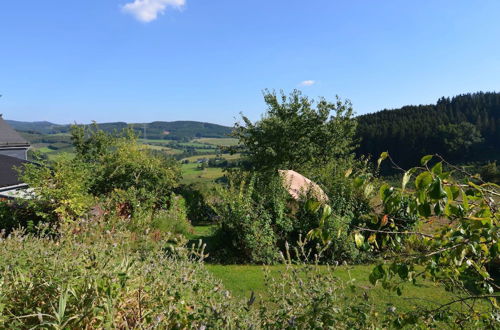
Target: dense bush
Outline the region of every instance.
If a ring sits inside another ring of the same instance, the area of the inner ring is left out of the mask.
[[[184,185],[176,189],[176,193],[184,197],[186,204],[188,219],[194,224],[212,223],[215,218],[215,214],[210,205],[211,201],[216,197],[212,188],[202,184],[192,184],[190,185]]]
[[[52,328],[140,328],[144,326],[181,328],[192,327],[223,327],[237,323],[238,305],[232,306],[229,293],[223,289],[220,283],[212,278],[199,262],[189,256],[189,251],[177,244],[179,240],[172,236],[144,231],[140,234],[117,227],[111,231],[109,224],[105,225],[94,222],[73,227],[69,233],[56,241],[49,238],[28,236],[16,234],[0,240],[0,328],[29,328],[33,327]]]
[[[90,168],[92,175],[92,180],[89,187],[91,193],[98,196],[107,195],[118,189],[125,191],[132,188],[141,192],[137,197],[143,196],[142,200],[149,200],[154,202],[156,207],[163,207],[173,190],[177,185],[180,178],[180,170],[178,162],[150,152],[138,143],[137,138],[131,130],[125,130],[120,133],[111,134],[100,130],[95,126],[86,128],[75,125],[72,129],[72,139],[77,154],[76,159],[86,164]]]
[[[254,176],[248,183],[244,180],[238,185],[232,182],[226,187],[218,188],[218,200],[213,204],[214,210],[218,217],[218,228],[217,235],[222,249],[218,254],[227,261],[229,257],[235,261],[243,262],[266,263],[271,263],[277,260],[279,250],[277,245],[278,237],[273,227],[278,219],[274,218],[272,213],[263,204],[259,204],[255,199],[255,193],[256,179]]]
[[[129,231],[122,220],[109,220],[64,224],[58,240],[16,233],[0,240],[0,319],[0,328],[53,328],[57,329],[78,328],[90,329],[101,328],[141,329],[146,328],[251,328],[255,329],[276,328],[368,328],[384,315],[376,317],[375,306],[362,300],[362,292],[346,293],[346,284],[336,278],[333,269],[310,265],[292,266],[292,259],[283,260],[287,265],[278,278],[266,276],[266,297],[251,296],[248,302],[233,298],[220,282],[214,279],[203,266],[203,249],[186,249],[182,238],[150,231],[146,227],[141,231]]]
[[[72,221],[90,216],[92,209],[103,208],[109,213],[132,216],[139,211],[165,210],[169,208],[173,190],[177,185],[180,178],[180,170],[176,161],[152,154],[138,143],[135,136],[128,130],[113,134],[104,132],[95,127],[88,128],[73,127],[72,138],[77,154],[74,158],[61,158],[48,165],[29,164],[20,170],[23,180],[30,186],[31,197],[25,200],[17,202],[14,215],[9,218],[9,222],[1,221],[0,228],[8,230],[31,223],[45,222],[53,224],[55,229],[62,221]]]
[[[284,188],[285,183],[278,173],[267,173],[240,174],[231,176],[228,185],[220,187],[213,203],[214,210],[218,217],[217,239],[220,245],[220,250],[225,252],[223,260],[228,261],[228,255],[240,262],[244,261],[258,263],[263,263],[276,261],[278,251],[284,252],[286,244],[295,246],[297,242],[313,229],[319,226],[322,217],[315,210],[311,211],[308,207],[309,202],[315,199],[305,191],[303,198],[295,201]],[[342,174],[341,178],[329,182],[333,191],[334,185],[345,184],[346,187],[335,188],[336,192],[327,203],[332,211],[324,222],[323,230],[325,235],[331,237],[329,248],[323,255],[322,262],[344,262],[356,263],[366,259],[365,254],[356,249],[354,240],[351,235],[353,228],[360,220],[362,212],[370,210],[369,202],[362,187],[355,187],[354,179]],[[312,240],[307,247],[317,253],[316,246],[319,240]],[[340,201],[350,201],[349,205],[342,205]]]

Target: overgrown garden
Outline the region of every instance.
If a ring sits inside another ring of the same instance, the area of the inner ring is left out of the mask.
[[[131,129],[107,134],[96,127],[72,127],[72,141],[77,155],[72,158],[61,158],[50,164],[31,164],[20,170],[31,188],[28,200],[1,201],[0,276],[0,327],[9,328],[344,328],[396,328],[407,327],[496,328],[500,324],[499,289],[500,250],[499,213],[500,187],[486,178],[449,163],[439,155],[424,155],[415,167],[402,170],[386,151],[377,159],[355,156],[356,146],[365,142],[356,140],[357,123],[350,102],[338,99],[331,103],[324,99],[312,100],[297,91],[288,94],[265,91],[264,96],[268,109],[260,121],[254,122],[243,116],[232,132],[240,144],[225,148],[244,157],[233,166],[226,167],[224,179],[212,186],[180,185],[179,162],[143,147]],[[244,297],[232,294],[206,264],[250,264],[263,265],[265,294],[250,292]],[[403,298],[423,285],[433,284],[442,295],[439,300],[413,297],[412,309],[377,304],[371,293],[383,290]],[[304,190],[299,198],[292,198],[279,170],[295,170],[317,183],[329,198],[321,199],[311,190]],[[402,180],[395,186],[384,182],[377,174],[382,163],[401,173]],[[358,286],[355,278],[341,275],[356,265],[372,269],[361,281],[368,280],[369,285]],[[193,242],[193,224],[209,224],[213,230],[207,238]],[[279,275],[272,272],[273,267],[279,267]]]

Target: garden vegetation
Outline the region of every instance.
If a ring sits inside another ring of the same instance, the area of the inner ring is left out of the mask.
[[[224,181],[212,187],[180,186],[179,163],[139,145],[133,130],[106,132],[95,126],[73,127],[71,140],[76,151],[76,157],[62,158],[51,164],[31,164],[20,170],[31,189],[29,199],[0,202],[0,328],[94,329],[99,328],[197,328],[292,328],[442,328],[497,328],[500,321],[499,295],[500,239],[499,186],[449,163],[437,155],[425,155],[417,166],[405,171],[384,151],[376,165],[369,158],[355,157],[357,121],[349,101],[312,100],[295,90],[289,95],[267,91],[263,95],[269,109],[260,121],[252,122],[243,116],[243,124],[236,124],[233,134],[241,143],[228,147],[244,156],[238,167],[227,169]],[[370,299],[370,288],[361,288],[336,276],[336,268],[361,263],[373,265],[368,281],[404,297],[406,290],[417,290],[422,282],[431,281],[450,292],[446,302],[416,301],[411,311],[378,305]],[[279,278],[266,271],[265,296],[234,297],[205,267],[205,263],[283,264]],[[306,191],[297,199],[291,197],[279,171],[293,168],[322,186],[329,200],[317,200],[313,193]],[[194,228],[189,220],[211,224],[214,230],[211,240],[188,242]],[[376,173],[384,162],[401,172],[402,180],[397,186],[383,182]],[[451,135],[458,127],[448,127]]]

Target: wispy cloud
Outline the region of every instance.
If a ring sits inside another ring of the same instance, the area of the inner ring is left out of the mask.
[[[163,14],[165,10],[169,7],[176,9],[180,9],[186,4],[186,0],[134,0],[133,2],[125,4],[122,8],[123,12],[133,15],[139,21],[147,23],[153,21],[157,19],[159,15]]]
[[[306,81],[302,81],[300,84],[300,86],[311,86],[315,84],[317,82],[313,80],[304,80]]]

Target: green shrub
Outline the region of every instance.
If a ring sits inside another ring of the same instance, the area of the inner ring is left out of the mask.
[[[284,251],[286,244],[296,245],[300,238],[319,226],[320,219],[319,215],[307,209],[307,202],[311,197],[306,191],[303,198],[297,201],[292,198],[283,186],[282,178],[276,173],[253,173],[245,175],[237,172],[237,176],[229,175],[229,185],[218,188],[218,195],[213,204],[214,210],[218,217],[218,225],[217,240],[222,250],[240,262],[245,261],[256,263],[262,263],[275,261],[276,251]],[[328,204],[333,204],[332,213],[325,222],[324,230],[325,234],[332,237],[329,251],[325,252],[323,262],[344,262],[356,263],[366,260],[366,255],[355,248],[352,236],[353,225],[357,223],[361,217],[363,211],[370,209],[368,197],[364,193],[364,188],[356,186],[353,178],[346,177],[342,174],[342,180],[338,174],[336,179],[328,182],[332,184],[330,192],[334,190],[334,184],[346,186],[335,188],[337,193]],[[307,247],[315,253],[319,251],[316,247],[318,241],[311,241]],[[340,205],[340,201],[350,201],[349,205]],[[228,262],[227,257],[223,259]]]
[[[90,191],[92,172],[88,164],[75,159],[70,159],[62,158],[53,164],[51,167],[34,164],[28,164],[22,170],[22,179],[31,187],[31,196],[27,199],[17,201],[20,205],[48,223],[56,225],[61,221],[68,221],[88,216],[90,210],[95,204],[95,200]]]
[[[218,216],[218,231],[216,234],[222,247],[221,257],[227,260],[228,257],[239,262],[246,261],[257,263],[272,263],[278,258],[277,236],[272,227],[274,219],[269,211],[262,205],[255,202],[253,195],[254,191],[255,179],[251,179],[249,183],[242,181],[238,187],[231,183],[226,187],[219,187],[218,192],[218,196],[219,200],[213,205],[215,211]]]
[[[186,202],[187,214],[189,220],[194,224],[203,224],[209,222],[213,222],[215,218],[215,214],[213,210],[210,206],[210,202],[214,197],[214,193],[213,189],[202,184],[190,184],[192,185],[182,186],[175,191],[179,194],[182,195]]]
[[[70,232],[56,241],[46,238],[15,234],[0,240],[0,328],[39,328],[135,328],[150,327],[171,328],[204,327],[218,328],[238,325],[238,304],[231,305],[230,294],[222,288],[221,284],[210,276],[201,263],[190,257],[189,251],[175,243],[176,239],[170,235],[156,236],[152,234],[129,232],[125,230],[105,230],[107,225],[92,223],[70,228]],[[136,242],[149,241],[147,245]]]
[[[10,230],[20,226],[25,227],[41,221],[52,224],[56,229],[61,222],[77,220],[81,218],[88,218],[97,205],[104,208],[106,213],[123,216],[133,216],[136,211],[168,209],[172,193],[180,178],[180,170],[177,162],[151,153],[139,145],[132,133],[126,130],[120,134],[111,134],[98,130],[96,126],[87,130],[74,126],[72,139],[78,154],[73,158],[61,158],[49,165],[28,164],[20,170],[23,179],[32,189],[31,198],[19,202],[11,216],[0,215],[0,229]]]
[[[160,210],[154,213],[152,220],[152,227],[160,230],[164,232],[170,232],[176,234],[181,234],[187,237],[192,231],[192,227],[187,217],[187,210],[185,205],[186,203],[184,199],[180,196],[174,196],[171,200],[171,206],[166,210]]]

